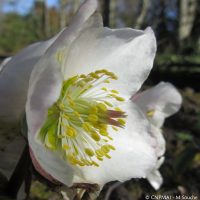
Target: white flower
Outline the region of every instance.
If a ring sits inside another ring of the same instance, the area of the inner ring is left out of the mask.
[[[96,11],[98,5],[97,0],[87,0],[81,7],[69,26],[52,39],[31,45],[2,65],[0,77],[0,91],[2,96],[0,100],[0,119],[11,122],[19,121],[24,109],[25,101],[28,127],[28,138],[32,160],[35,167],[43,176],[52,181],[58,181],[68,186],[78,183],[93,183],[102,186],[107,182],[114,180],[124,181],[133,178],[151,178],[154,172],[157,173],[158,166],[162,161],[162,156],[164,152],[164,141],[159,128],[165,117],[171,115],[172,111],[166,112],[165,106],[167,102],[162,99],[153,108],[146,106],[154,97],[153,89],[147,101],[143,97],[147,93],[142,93],[140,101],[130,99],[140,88],[151,70],[156,50],[156,43],[153,31],[149,27],[144,31],[129,29],[111,29],[103,27],[101,17]],[[29,80],[29,88],[26,86]]]
[[[149,126],[149,122],[135,104],[131,102],[130,97],[139,89],[151,70],[156,48],[155,36],[150,28],[144,31],[139,31],[127,28],[114,30],[102,27],[101,17],[95,13],[97,6],[97,2],[93,0],[89,0],[84,3],[67,29],[63,30],[37,63],[31,75],[30,84],[26,108],[26,112],[29,132],[28,133],[29,144],[33,152],[34,158],[37,162],[36,169],[42,168],[44,172],[64,184],[70,186],[76,183],[95,183],[102,185],[110,181],[115,180],[124,181],[135,177],[146,177],[154,167],[157,159],[154,146],[154,139],[148,134]]]
[[[150,89],[143,92],[137,94],[132,97],[132,101],[137,104],[146,116],[148,117],[151,124],[151,133],[156,139],[156,151],[158,159],[157,163],[154,170],[147,176],[147,178],[151,184],[155,189],[159,189],[159,188],[163,181],[162,177],[159,171],[158,170],[164,161],[165,144],[165,140],[162,134],[162,130],[160,129],[162,126],[164,122],[165,118],[170,116],[177,112],[179,110],[182,103],[182,98],[180,94],[172,84],[164,82],[162,82]]]

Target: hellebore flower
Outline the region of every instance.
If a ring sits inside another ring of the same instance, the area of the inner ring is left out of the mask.
[[[162,126],[164,122],[165,118],[170,116],[177,112],[179,110],[182,103],[182,98],[180,94],[172,84],[164,82],[159,83],[159,84],[152,88],[137,94],[132,97],[132,101],[137,104],[145,115],[147,116],[151,124],[151,133],[156,140],[156,152],[158,159],[157,163],[154,170],[147,176],[147,178],[151,184],[155,189],[158,189],[162,183],[163,182],[162,177],[159,171],[158,170],[164,161],[165,144],[165,140],[162,134],[162,130],[160,129]]]
[[[69,26],[52,39],[31,45],[2,65],[0,83],[0,92],[5,95],[0,100],[1,109],[0,118],[12,121],[18,120],[23,113],[24,106],[26,101],[26,113],[28,128],[28,138],[31,156],[34,165],[38,172],[51,181],[57,181],[70,187],[77,183],[97,184],[101,186],[110,181],[116,180],[125,181],[134,178],[147,178],[152,181],[152,174],[157,172],[164,150],[164,141],[159,129],[165,118],[177,110],[177,107],[169,106],[171,110],[165,109],[169,99],[163,97],[169,93],[161,95],[158,102],[154,100],[159,94],[152,89],[150,93],[147,91],[131,98],[139,89],[151,71],[156,50],[156,40],[153,32],[149,27],[145,31],[135,30],[130,28],[118,29],[103,28],[101,16],[96,12],[98,5],[97,0],[87,0],[81,7]],[[7,88],[3,87],[12,81],[12,76],[15,87],[11,85]],[[148,107],[150,102],[153,107]],[[29,88],[26,87],[29,80]],[[11,103],[15,98],[15,104]],[[146,99],[146,94],[150,95]],[[13,68],[17,65],[17,69]],[[141,101],[136,100],[141,98]]]
[[[137,92],[148,75],[152,67],[156,49],[156,43],[153,31],[149,28],[144,31],[138,31],[129,28],[113,30],[102,26],[101,17],[96,13],[97,1],[88,0],[81,7],[69,27],[61,32],[35,65],[31,75],[26,106],[26,112],[28,127],[28,139],[36,169],[42,174],[47,176],[50,180],[54,179],[68,186],[78,183],[91,183],[103,185],[107,182],[114,180],[124,181],[133,178],[146,177],[152,170],[157,162],[157,158],[154,146],[154,138],[148,133],[149,127],[149,122],[140,110],[130,99],[133,94]]]

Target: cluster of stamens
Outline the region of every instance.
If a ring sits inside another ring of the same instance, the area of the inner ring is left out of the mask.
[[[109,154],[111,150],[115,150],[115,147],[108,143],[112,138],[109,134],[109,129],[113,129],[115,131],[125,126],[125,113],[118,108],[113,106],[112,101],[124,101],[124,99],[119,96],[117,90],[109,90],[105,87],[101,87],[97,90],[101,85],[108,84],[111,80],[115,80],[118,78],[113,73],[106,70],[99,70],[86,75],[75,76],[63,82],[61,93],[59,98],[55,104],[48,110],[48,117],[39,134],[39,138],[45,145],[49,149],[61,151],[66,159],[73,165],[86,166],[99,166],[98,161],[101,161],[105,158],[111,158]]]

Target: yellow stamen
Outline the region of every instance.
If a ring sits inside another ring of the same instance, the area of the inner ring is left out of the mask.
[[[92,122],[97,122],[98,120],[98,116],[94,114],[90,114],[88,117],[88,120]]]
[[[86,148],[85,151],[86,154],[91,157],[94,156],[94,153],[92,149],[88,148]]]
[[[148,117],[153,117],[155,112],[155,110],[153,109],[148,111],[146,112],[148,113],[146,113]]]
[[[118,90],[109,90],[105,87],[100,86],[101,90],[97,89],[95,92],[94,88],[98,85],[106,83],[110,83],[110,81],[117,79],[117,76],[113,73],[103,69],[91,73],[87,75],[83,74],[72,77],[64,81],[58,101],[53,104],[49,109],[47,113],[48,115],[47,119],[42,128],[39,134],[39,137],[44,145],[49,149],[60,152],[62,150],[65,157],[71,165],[88,166],[100,166],[97,162],[102,161],[106,158],[110,159],[112,157],[108,154],[112,151],[116,148],[108,143],[113,139],[110,134],[109,129],[111,126],[116,132],[125,125],[124,115],[118,112],[123,112],[120,108],[116,108],[111,102],[116,101],[125,101],[122,97],[118,96]],[[63,52],[59,51],[56,55],[56,60],[63,63]],[[111,121],[116,121],[118,125],[111,125]]]

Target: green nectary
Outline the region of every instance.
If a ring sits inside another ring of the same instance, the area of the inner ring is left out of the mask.
[[[113,73],[106,70],[99,70],[86,75],[83,74],[75,76],[63,82],[60,96],[56,103],[53,104],[49,109],[47,118],[41,130],[38,135],[39,138],[48,149],[59,151],[63,153],[64,157],[73,165],[86,166],[92,166],[90,165],[99,166],[98,162],[103,160],[104,157],[111,158],[109,154],[110,151],[116,148],[109,143],[112,138],[109,133],[109,129],[111,128],[116,131],[125,126],[125,113],[120,108],[114,107],[111,102],[116,101],[124,101],[124,99],[119,96],[117,90],[109,90],[105,87],[101,87],[97,90],[96,88],[102,85],[107,84],[112,80],[116,80],[118,78]]]

